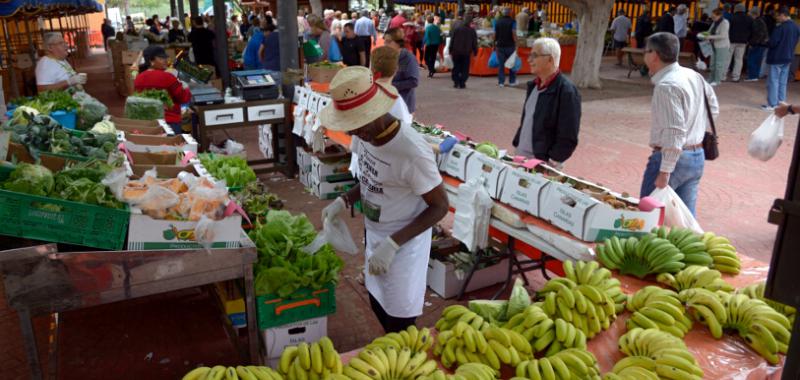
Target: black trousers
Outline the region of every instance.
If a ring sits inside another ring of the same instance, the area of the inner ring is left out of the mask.
[[[416,317],[408,318],[399,318],[388,315],[378,301],[369,293],[370,304],[373,311],[384,329],[385,333],[398,332],[404,330],[410,326],[415,324]]]
[[[365,59],[366,67],[370,67],[370,54],[372,47],[372,37],[370,36],[358,36],[358,37],[361,41],[364,47],[365,55]]]
[[[469,71],[471,55],[452,55],[453,65],[452,74],[452,78],[455,84],[459,86],[464,86],[469,76]]]
[[[436,72],[435,68],[436,58],[438,53],[439,45],[429,45],[425,47],[424,54],[424,60],[430,74],[431,76]]]

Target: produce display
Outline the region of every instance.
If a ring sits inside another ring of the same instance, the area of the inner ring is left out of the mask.
[[[227,186],[237,188],[243,187],[252,182],[256,181],[256,173],[248,166],[247,162],[244,158],[237,156],[230,156],[205,153],[198,156],[204,167],[218,180],[224,180]]]
[[[428,328],[417,329],[416,325],[411,325],[405,330],[395,333],[390,333],[375,339],[364,348],[369,349],[373,349],[377,348],[384,349],[391,346],[398,350],[408,347],[413,353],[426,352],[430,349],[433,343],[433,338]]]
[[[759,299],[753,299],[743,294],[730,294],[719,291],[715,293],[721,299],[726,311],[725,315],[713,314],[722,327],[728,329],[735,329],[742,338],[757,352],[769,362],[777,365],[780,361],[778,353],[786,354],[788,349],[788,343],[791,337],[791,326],[787,317],[774,309]],[[691,289],[684,292],[698,292],[703,289]],[[700,314],[693,314],[698,318],[707,318],[707,316]],[[686,294],[687,298],[691,299],[692,294]]]
[[[475,146],[475,150],[485,155],[495,159],[499,158],[499,152],[498,147],[494,144],[490,142],[483,142]]]
[[[630,330],[619,339],[619,349],[628,356],[616,363],[610,374],[605,375],[604,379],[651,379],[655,380],[663,378],[668,379],[699,379],[703,378],[703,372],[696,360],[688,350],[683,340],[665,332],[654,329],[647,329],[635,328]]]
[[[683,263],[688,266],[695,265],[709,266],[713,263],[713,259],[706,251],[706,245],[702,240],[702,236],[687,228],[668,228],[663,226],[658,228],[653,229],[652,233],[657,235],[660,238],[669,240],[674,245],[684,254]]]
[[[75,132],[63,129],[57,121],[46,115],[29,112],[21,107],[14,111],[14,116],[2,126],[2,130],[11,131],[10,141],[24,146],[33,159],[38,159],[41,152],[63,154],[93,158],[106,159],[116,149],[116,134],[101,134],[90,132]]]
[[[678,294],[672,291],[655,286],[646,286],[638,291],[631,297],[627,307],[632,314],[625,323],[628,330],[636,328],[651,328],[666,332],[678,338],[683,338],[692,327],[692,320],[688,317]]]
[[[725,273],[738,274],[741,268],[741,262],[738,256],[736,248],[731,243],[728,239],[722,236],[718,236],[711,232],[707,232],[702,235],[702,240],[706,245],[706,249],[713,259],[713,268]]]
[[[668,240],[651,234],[643,236],[641,240],[634,237],[620,239],[615,236],[605,240],[603,245],[596,246],[597,257],[604,266],[610,269],[617,269],[622,274],[630,274],[642,279],[649,274],[655,274],[667,272],[674,273],[685,267],[683,260],[685,256],[678,248]]]
[[[563,262],[562,267],[565,273],[566,278],[574,282],[579,285],[584,284],[594,286],[603,290],[615,303],[615,310],[617,314],[622,312],[628,299],[627,295],[622,292],[619,280],[612,277],[612,273],[607,269],[603,268],[599,268],[599,264],[595,261],[586,262],[584,261],[572,261],[568,260]]]
[[[796,308],[768,299],[764,297],[765,282],[759,282],[761,283],[752,284],[743,288],[736,290],[736,293],[744,294],[753,299],[758,299],[763,301],[777,311],[785,315],[793,325],[796,314]]]
[[[590,338],[609,327],[611,322],[616,318],[616,306],[614,300],[609,297],[604,290],[597,286],[586,284],[578,284],[565,277],[550,279],[536,295],[540,301],[534,304],[540,306],[550,318],[560,318],[572,324]]]
[[[65,91],[53,90],[40,92],[37,96],[30,98],[18,98],[11,101],[8,103],[18,106],[24,106],[32,108],[43,114],[47,114],[51,112],[59,110],[68,111],[77,110],[79,106],[79,102],[75,100],[71,94]]]
[[[163,179],[157,179],[155,173],[146,173],[142,180],[129,181],[123,186],[122,197],[126,202],[141,209],[143,213],[156,219],[200,221],[204,217],[211,220],[221,220],[225,218],[224,211],[229,199],[227,189],[219,187],[214,183],[203,177],[192,177],[191,186],[179,178]]]
[[[398,350],[392,346],[384,348],[365,349],[360,352],[357,357],[353,357],[348,364],[344,367],[343,374],[353,380],[406,380],[417,379],[431,374],[438,368],[435,360],[429,360],[426,352],[420,352],[414,353],[408,346]]]
[[[267,213],[271,210],[279,210],[283,208],[283,202],[277,195],[270,193],[262,182],[258,181],[254,181],[246,185],[242,191],[235,193],[234,197],[239,204],[243,207],[252,223],[260,222],[265,223]]]
[[[326,379],[333,374],[342,374],[344,368],[339,354],[335,349],[332,341],[328,337],[324,337],[318,341],[310,344],[303,342],[295,346],[286,347],[281,355],[278,367],[279,373],[289,380],[314,379]]]
[[[502,327],[520,333],[524,338],[530,342],[535,353],[543,353],[544,356],[550,356],[566,348],[586,348],[587,337],[585,333],[571,324],[560,318],[552,319],[538,306],[532,305],[526,308],[524,312],[516,315]]]
[[[165,108],[170,108],[174,105],[172,99],[166,90],[160,89],[148,89],[142,91],[133,93],[131,96],[157,100],[163,104]]]
[[[450,368],[457,364],[476,363],[483,363],[496,370],[500,369],[502,364],[516,366],[523,360],[532,358],[533,349],[530,343],[519,333],[505,328],[490,326],[482,330],[478,330],[472,325],[464,321],[457,321],[451,330],[442,331],[437,337],[433,352],[436,356],[440,356],[440,360],[443,366]],[[445,310],[445,314],[454,314],[469,315],[462,309]]]
[[[77,92],[73,95],[73,99],[78,102],[77,122],[76,129],[81,130],[86,130],[91,128],[103,120],[103,119],[108,113],[108,108],[98,100],[84,92]]]
[[[486,365],[479,363],[468,363],[460,366],[456,369],[453,375],[446,375],[443,371],[438,369],[428,376],[419,377],[420,380],[493,380],[498,378],[499,372]]]
[[[734,291],[734,287],[721,278],[721,272],[704,266],[690,265],[673,276],[671,273],[662,273],[657,276],[657,281],[670,287],[679,292],[691,288],[701,288],[713,291],[721,290],[727,292]]]
[[[219,365],[211,367],[199,367],[192,370],[183,376],[181,380],[204,380],[208,379],[219,380],[223,379],[228,380],[282,380],[285,378],[269,367],[261,366],[245,366],[227,367]]]
[[[596,357],[590,352],[584,349],[570,348],[561,351],[551,356],[521,362],[516,368],[516,379],[542,379],[546,380],[557,379],[567,380],[574,379],[576,380],[601,379],[600,372]]]
[[[163,102],[154,98],[130,95],[126,99],[124,113],[124,117],[126,118],[138,120],[150,120],[163,119],[165,106]]]
[[[255,283],[256,295],[277,294],[281,297],[287,297],[303,286],[318,289],[332,282],[337,282],[339,272],[343,265],[343,261],[337,255],[328,243],[312,255],[302,249],[313,241],[316,236],[315,228],[304,214],[293,216],[288,211],[274,210],[266,214],[265,223],[257,222],[254,228],[249,234],[257,248],[259,259],[254,269],[256,276]]]

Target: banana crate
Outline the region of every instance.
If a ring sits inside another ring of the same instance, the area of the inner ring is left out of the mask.
[[[259,330],[264,330],[270,328],[308,319],[320,317],[335,313],[336,309],[335,290],[336,284],[332,282],[319,289],[315,290],[307,287],[298,289],[295,293],[287,297],[281,297],[276,294],[261,295],[256,298],[257,317]]]

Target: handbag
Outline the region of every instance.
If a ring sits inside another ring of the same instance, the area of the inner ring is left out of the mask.
[[[711,161],[719,157],[718,138],[715,127],[715,123],[711,111],[707,95],[706,96],[705,87],[703,88],[706,112],[711,126],[711,132],[705,131],[704,137],[702,143],[704,151],[705,159]]]

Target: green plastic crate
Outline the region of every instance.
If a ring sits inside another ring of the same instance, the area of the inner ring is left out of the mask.
[[[335,292],[336,285],[332,282],[317,291],[310,288],[300,288],[291,296],[282,299],[276,293],[256,297],[256,304],[258,323],[258,328],[262,330],[295,322],[319,317],[335,313],[336,309]]]
[[[26,194],[0,190],[0,234],[52,242],[65,243],[112,250],[121,250],[124,246],[130,215],[129,209],[113,209],[94,205]],[[54,206],[58,206],[61,210],[53,210]]]

